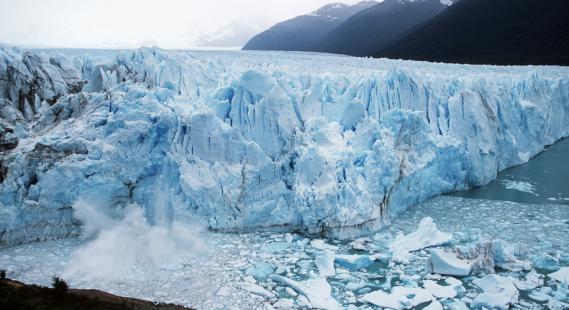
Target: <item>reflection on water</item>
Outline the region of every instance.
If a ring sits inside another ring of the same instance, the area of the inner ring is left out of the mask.
[[[468,198],[499,200],[536,204],[550,204],[552,203],[569,205],[569,137],[549,147],[540,154],[525,164],[508,169],[500,173],[497,179],[486,186],[449,194],[453,196]]]

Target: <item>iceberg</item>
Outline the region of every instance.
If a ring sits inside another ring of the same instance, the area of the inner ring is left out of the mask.
[[[167,205],[166,218],[183,218],[191,214],[202,218],[211,230],[240,232],[262,230],[295,231],[340,239],[372,234],[409,207],[443,193],[486,184],[495,178],[499,171],[526,162],[550,144],[569,135],[569,69],[561,67],[513,67],[471,66],[279,52],[246,52],[166,51],[151,47],[128,51],[46,51],[24,50],[2,46],[0,54],[0,243],[13,244],[62,238],[79,233],[81,222],[74,219],[72,206],[79,200],[95,200],[115,211],[131,204],[139,205],[151,225],[165,220],[155,212],[158,195]]]
[[[511,279],[502,276],[491,274],[493,275],[488,275],[483,278],[474,280],[473,283],[480,287],[484,292],[476,297],[473,301],[471,306],[474,308],[481,308],[483,307],[491,309],[508,309],[514,304],[518,303],[519,294],[518,290]]]
[[[317,267],[319,271],[320,276],[325,277],[332,277],[336,275],[335,265],[334,267],[335,254],[334,253],[330,251],[325,251],[327,252],[321,255],[320,255],[315,258],[314,262]]]
[[[305,296],[309,301],[312,308],[330,310],[342,309],[342,307],[338,301],[332,297],[331,293],[332,289],[326,278],[319,278],[311,279],[301,282],[293,280],[277,275],[272,275],[271,279],[276,282],[290,287],[299,293]]]
[[[391,309],[411,309],[425,303],[430,302],[435,300],[431,293],[424,289],[420,288],[412,288],[397,286],[392,289],[391,293],[387,293],[379,290],[367,294],[361,297],[362,301],[381,307]]]
[[[431,255],[427,263],[427,269],[432,273],[454,276],[463,277],[470,275],[473,269],[475,263],[467,260],[463,260],[457,257],[456,253],[448,252],[444,250],[440,249],[434,249],[431,251]]]
[[[445,233],[438,230],[432,218],[428,217],[423,219],[422,219],[416,231],[407,235],[399,234],[390,246],[390,250],[392,253],[394,261],[402,263],[408,263],[411,258],[411,252],[418,251],[430,247],[446,244],[452,240],[452,234]]]
[[[557,271],[553,273],[549,274],[549,277],[559,282],[569,284],[569,267],[562,267]]]
[[[335,255],[335,262],[339,265],[343,267],[347,268],[351,270],[357,270],[368,267],[368,266],[372,265],[375,261],[379,259],[379,256],[375,255]]]

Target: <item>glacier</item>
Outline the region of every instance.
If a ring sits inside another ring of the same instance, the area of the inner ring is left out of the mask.
[[[545,147],[569,135],[569,69],[561,67],[507,67],[440,64],[382,59],[371,59],[309,53],[172,51],[149,48],[128,51],[26,50],[3,46],[0,50],[0,244],[8,245],[67,237],[79,233],[81,223],[73,215],[73,205],[78,201],[92,201],[109,206],[109,214],[133,204],[141,206],[149,223],[153,225],[197,215],[211,230],[224,232],[271,231],[295,231],[340,239],[373,233],[411,206],[447,192],[488,184],[502,170],[528,161]]]

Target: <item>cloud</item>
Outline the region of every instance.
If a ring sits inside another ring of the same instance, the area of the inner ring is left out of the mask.
[[[154,42],[159,46],[165,48],[189,48],[202,45],[228,46],[235,44],[242,45],[245,40],[256,32],[280,21],[309,12],[333,0],[218,0],[212,1],[198,0],[44,0],[0,0],[0,42],[17,45],[63,47],[138,47],[144,42]],[[350,0],[345,2],[354,3],[358,0]]]
[[[218,30],[211,33],[203,34],[199,35],[196,41],[196,46],[209,47],[242,47],[255,35],[267,28],[258,24],[252,24],[239,21],[235,21]]]

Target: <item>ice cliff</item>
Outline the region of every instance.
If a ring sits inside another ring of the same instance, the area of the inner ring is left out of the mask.
[[[64,237],[77,232],[79,224],[73,217],[72,205],[80,199],[95,201],[119,209],[132,202],[142,206],[152,224],[193,213],[205,219],[212,230],[241,231],[264,229],[295,230],[341,238],[376,230],[406,208],[442,193],[488,183],[503,169],[528,161],[546,146],[569,135],[569,69],[560,67],[504,67],[451,65],[296,53],[253,52],[177,52],[146,48],[133,51],[25,51],[3,46],[0,50],[0,243],[9,244]]]

